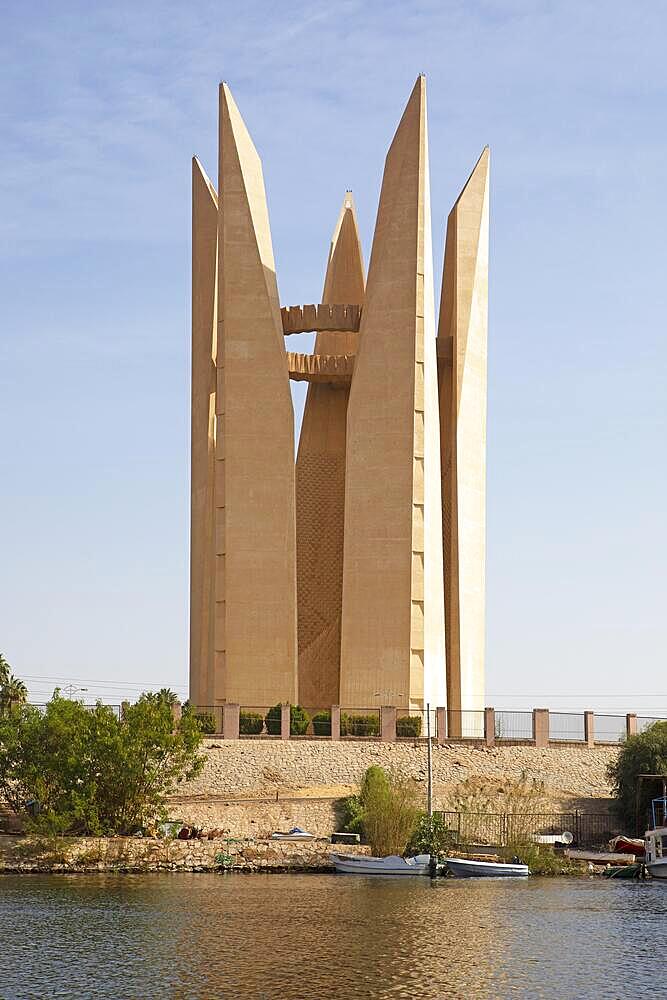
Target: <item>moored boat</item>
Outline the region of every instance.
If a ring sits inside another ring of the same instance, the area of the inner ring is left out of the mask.
[[[451,873],[456,877],[462,878],[479,877],[505,878],[510,877],[525,877],[531,874],[527,865],[521,863],[511,862],[512,863],[478,861],[460,858],[446,858],[446,864]]]
[[[360,855],[331,853],[330,858],[337,872],[346,874],[406,876],[415,875],[427,876],[431,875],[431,855],[425,854],[407,858],[403,858],[399,856],[389,856],[382,858]]]
[[[645,832],[645,866],[653,878],[660,879],[667,879],[667,794],[652,801],[652,828]]]

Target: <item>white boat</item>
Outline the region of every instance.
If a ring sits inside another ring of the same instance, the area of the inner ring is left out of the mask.
[[[368,856],[347,854],[331,854],[330,858],[337,872],[347,874],[403,876],[417,875],[426,876],[431,875],[431,858],[429,854],[424,854],[408,858],[403,858],[399,856],[389,856],[382,858]]]
[[[314,835],[298,827],[295,827],[286,832],[276,831],[272,833],[271,838],[272,840],[293,841],[303,841],[316,839]]]
[[[667,816],[667,797],[663,797],[653,800],[652,807],[653,825],[651,829],[646,831],[644,840],[645,846],[645,853],[644,862],[647,869],[653,878],[661,879],[667,879]]]
[[[510,877],[525,877],[531,875],[528,866],[521,863],[511,863],[478,861],[459,858],[446,858],[446,865],[454,876],[462,878],[479,877],[505,878]]]

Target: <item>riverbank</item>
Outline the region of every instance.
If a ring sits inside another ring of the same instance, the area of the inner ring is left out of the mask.
[[[0,874],[146,873],[157,872],[212,872],[216,871],[294,873],[323,873],[335,871],[330,859],[331,852],[370,855],[370,847],[363,845],[332,844],[328,838],[319,838],[309,841],[293,842],[222,837],[210,840],[188,840],[124,837],[101,838],[85,837],[53,837],[0,835]],[[533,848],[529,863],[535,875],[588,875],[587,865],[569,862],[565,858]],[[460,856],[481,860],[500,860],[500,856],[459,853]]]
[[[334,871],[329,856],[330,852],[368,854],[369,847],[354,845],[332,845],[328,839],[320,838],[311,841],[295,842],[260,840],[253,841],[222,837],[212,840],[182,840],[126,837],[99,838],[19,836],[0,835],[0,874],[99,872],[210,872],[224,870],[243,872],[319,872]]]

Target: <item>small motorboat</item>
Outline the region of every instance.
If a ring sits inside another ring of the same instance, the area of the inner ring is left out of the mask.
[[[315,835],[308,832],[298,827],[294,827],[286,832],[277,831],[271,834],[271,840],[294,841],[303,841],[315,839]]]
[[[482,877],[500,878],[515,877],[525,877],[530,875],[530,871],[527,865],[515,862],[496,862],[478,861],[459,858],[446,858],[446,866],[454,876],[459,878]]]
[[[428,853],[407,858],[397,856],[389,856],[381,858],[361,855],[343,854],[331,854],[330,858],[337,873],[368,875],[397,876],[431,876],[431,857]]]

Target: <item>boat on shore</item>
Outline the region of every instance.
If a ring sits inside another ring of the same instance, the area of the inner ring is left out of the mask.
[[[478,861],[461,858],[446,858],[446,866],[454,876],[460,878],[483,877],[499,878],[516,877],[526,877],[530,875],[530,871],[527,865],[515,862],[485,861]]]
[[[645,832],[645,867],[653,878],[663,880],[667,879],[667,794],[661,797],[654,799],[651,806],[652,820],[652,827]]]
[[[331,853],[330,857],[337,873],[348,874],[394,876],[431,876],[431,856],[427,854],[406,858],[398,856],[389,856],[382,858],[360,855]]]
[[[645,843],[643,839],[620,835],[609,841],[609,851],[615,853],[623,853],[632,854],[636,856],[643,856],[645,849]]]

